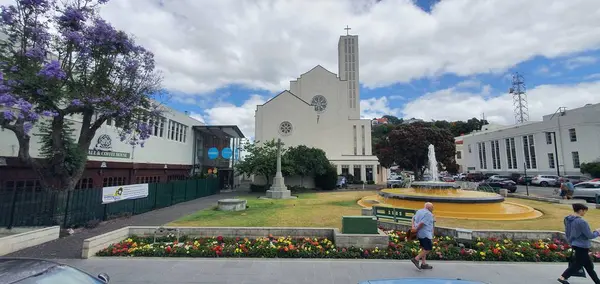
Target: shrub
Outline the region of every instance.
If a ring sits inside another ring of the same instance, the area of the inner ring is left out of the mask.
[[[338,180],[337,168],[334,164],[330,164],[327,168],[324,174],[315,176],[315,186],[323,190],[331,190],[336,188],[337,186],[337,178]]]
[[[375,184],[375,181],[371,180],[366,182],[368,183],[367,184],[371,185]]]
[[[251,184],[250,187],[250,191],[253,192],[263,193],[267,191],[269,187],[269,185],[261,185]]]
[[[600,161],[596,161],[594,162],[586,163],[582,163],[581,166],[581,170],[580,168],[581,173],[590,175],[594,178],[600,178]]]

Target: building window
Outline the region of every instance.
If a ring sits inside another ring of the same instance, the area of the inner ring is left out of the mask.
[[[577,140],[576,130],[575,128],[571,128],[570,130],[569,128],[569,133],[571,143],[572,142],[576,142]]]
[[[477,143],[479,158],[480,165],[480,169],[487,169],[486,150],[485,143],[481,142],[482,143]]]
[[[366,170],[366,181],[369,182],[374,180],[373,175],[374,177],[374,169],[373,165],[367,165],[365,166]]]
[[[471,145],[469,143],[468,146],[468,153],[472,153]]]
[[[529,135],[527,136],[523,136],[523,140],[524,154],[525,162],[527,169],[537,169],[536,157],[535,150],[535,146],[534,142],[533,135]]]
[[[139,176],[137,177],[136,178],[136,182],[137,184],[156,183],[160,183],[160,176]]]
[[[149,119],[149,124],[151,135],[159,137],[163,137],[164,130],[165,118],[161,117],[153,119]]]
[[[508,169],[517,169],[516,149],[515,144],[515,139],[513,138],[506,138],[505,141],[506,150],[507,158]]]
[[[548,132],[545,133],[546,138],[546,142],[548,145],[552,144],[552,133]]]
[[[185,180],[186,178],[186,176],[184,175],[171,175],[167,176],[167,182],[178,180]]]
[[[169,134],[168,135],[168,139],[176,141],[185,143],[186,141],[186,135],[188,128],[189,127],[178,122],[171,120],[169,120],[168,125]]]
[[[353,132],[354,148],[354,155],[357,155],[357,127],[355,124],[353,127]]]
[[[491,141],[491,145],[492,161],[493,169],[501,169],[500,153],[499,146],[499,141],[497,140],[493,140],[495,141]]]
[[[89,189],[93,188],[93,179],[91,178],[83,178],[79,180],[75,186],[75,189]]]
[[[579,153],[577,152],[572,152],[573,167],[576,168],[580,168],[580,164]]]
[[[103,180],[103,187],[108,187],[115,186],[126,185],[127,183],[127,178],[125,177],[105,177]]]
[[[361,172],[361,165],[354,165],[353,173],[354,179],[354,181],[362,181]]]
[[[342,175],[348,175],[349,173],[349,165],[342,165],[341,167],[342,171]]]
[[[458,159],[462,159],[462,152],[461,151],[457,151],[456,154],[456,158]]]
[[[363,125],[361,126],[362,146],[362,155],[366,155],[365,152],[366,154],[365,147],[365,126]]]
[[[555,164],[554,153],[548,153],[548,161],[549,167],[550,169],[554,169],[555,168]]]

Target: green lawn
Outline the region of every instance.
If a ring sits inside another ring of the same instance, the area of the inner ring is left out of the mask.
[[[248,207],[246,211],[234,212],[219,211],[214,209],[202,210],[177,220],[168,225],[173,226],[199,226],[214,227],[218,226],[229,227],[267,227],[271,226],[284,227],[341,227],[341,215],[361,215],[361,208],[356,202],[361,198],[367,195],[372,195],[374,191],[358,191],[354,192],[332,192],[304,193],[298,194],[299,199],[287,200],[259,200],[256,195],[238,196],[248,201]]]
[[[167,225],[174,226],[213,227],[333,227],[341,228],[341,216],[355,216],[361,214],[361,208],[356,202],[364,196],[374,195],[374,191],[352,191],[334,192],[302,193],[298,194],[299,198],[292,200],[260,200],[257,195],[247,195],[237,197],[249,200],[247,211],[234,212],[218,211],[214,209],[202,210],[177,220]],[[530,206],[545,214],[541,217],[533,220],[513,221],[499,221],[469,220],[446,218],[437,218],[437,226],[479,229],[546,230],[564,230],[563,217],[572,213],[571,206],[513,198],[507,198],[508,201]],[[600,223],[600,210],[591,208],[585,218],[594,230]]]

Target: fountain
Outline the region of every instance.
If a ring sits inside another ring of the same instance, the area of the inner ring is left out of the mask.
[[[542,213],[528,206],[505,201],[501,195],[494,193],[467,190],[463,190],[458,183],[438,181],[437,163],[434,146],[429,144],[428,151],[428,166],[432,181],[420,181],[412,182],[409,188],[389,188],[381,190],[378,195],[365,197],[359,201],[359,205],[370,208],[372,205],[396,207],[410,209],[422,209],[424,201],[434,203],[436,216],[448,218],[454,218],[484,220],[524,220],[540,217]]]

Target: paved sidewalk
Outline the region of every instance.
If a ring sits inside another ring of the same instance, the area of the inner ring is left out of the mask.
[[[553,264],[521,263],[461,262],[431,262],[435,269],[428,271],[418,271],[409,261],[365,260],[262,259],[194,259],[172,258],[93,258],[86,260],[65,260],[64,262],[75,266],[96,275],[102,272],[108,273],[111,278],[110,284],[167,284],[182,283],[247,284],[279,283],[284,284],[356,284],[360,281],[376,279],[407,278],[425,278],[429,277],[471,280],[497,284],[538,284],[557,283],[556,278],[566,267],[566,263]],[[570,283],[590,283],[590,279],[572,278]]]
[[[160,226],[175,220],[181,217],[215,205],[218,199],[228,198],[240,194],[240,192],[228,192],[180,203],[172,206],[125,218],[117,219],[106,222],[93,229],[86,229],[70,236],[12,253],[7,256],[24,257],[29,257],[51,259],[56,259],[81,258],[82,245],[84,240],[95,236],[127,226]]]

